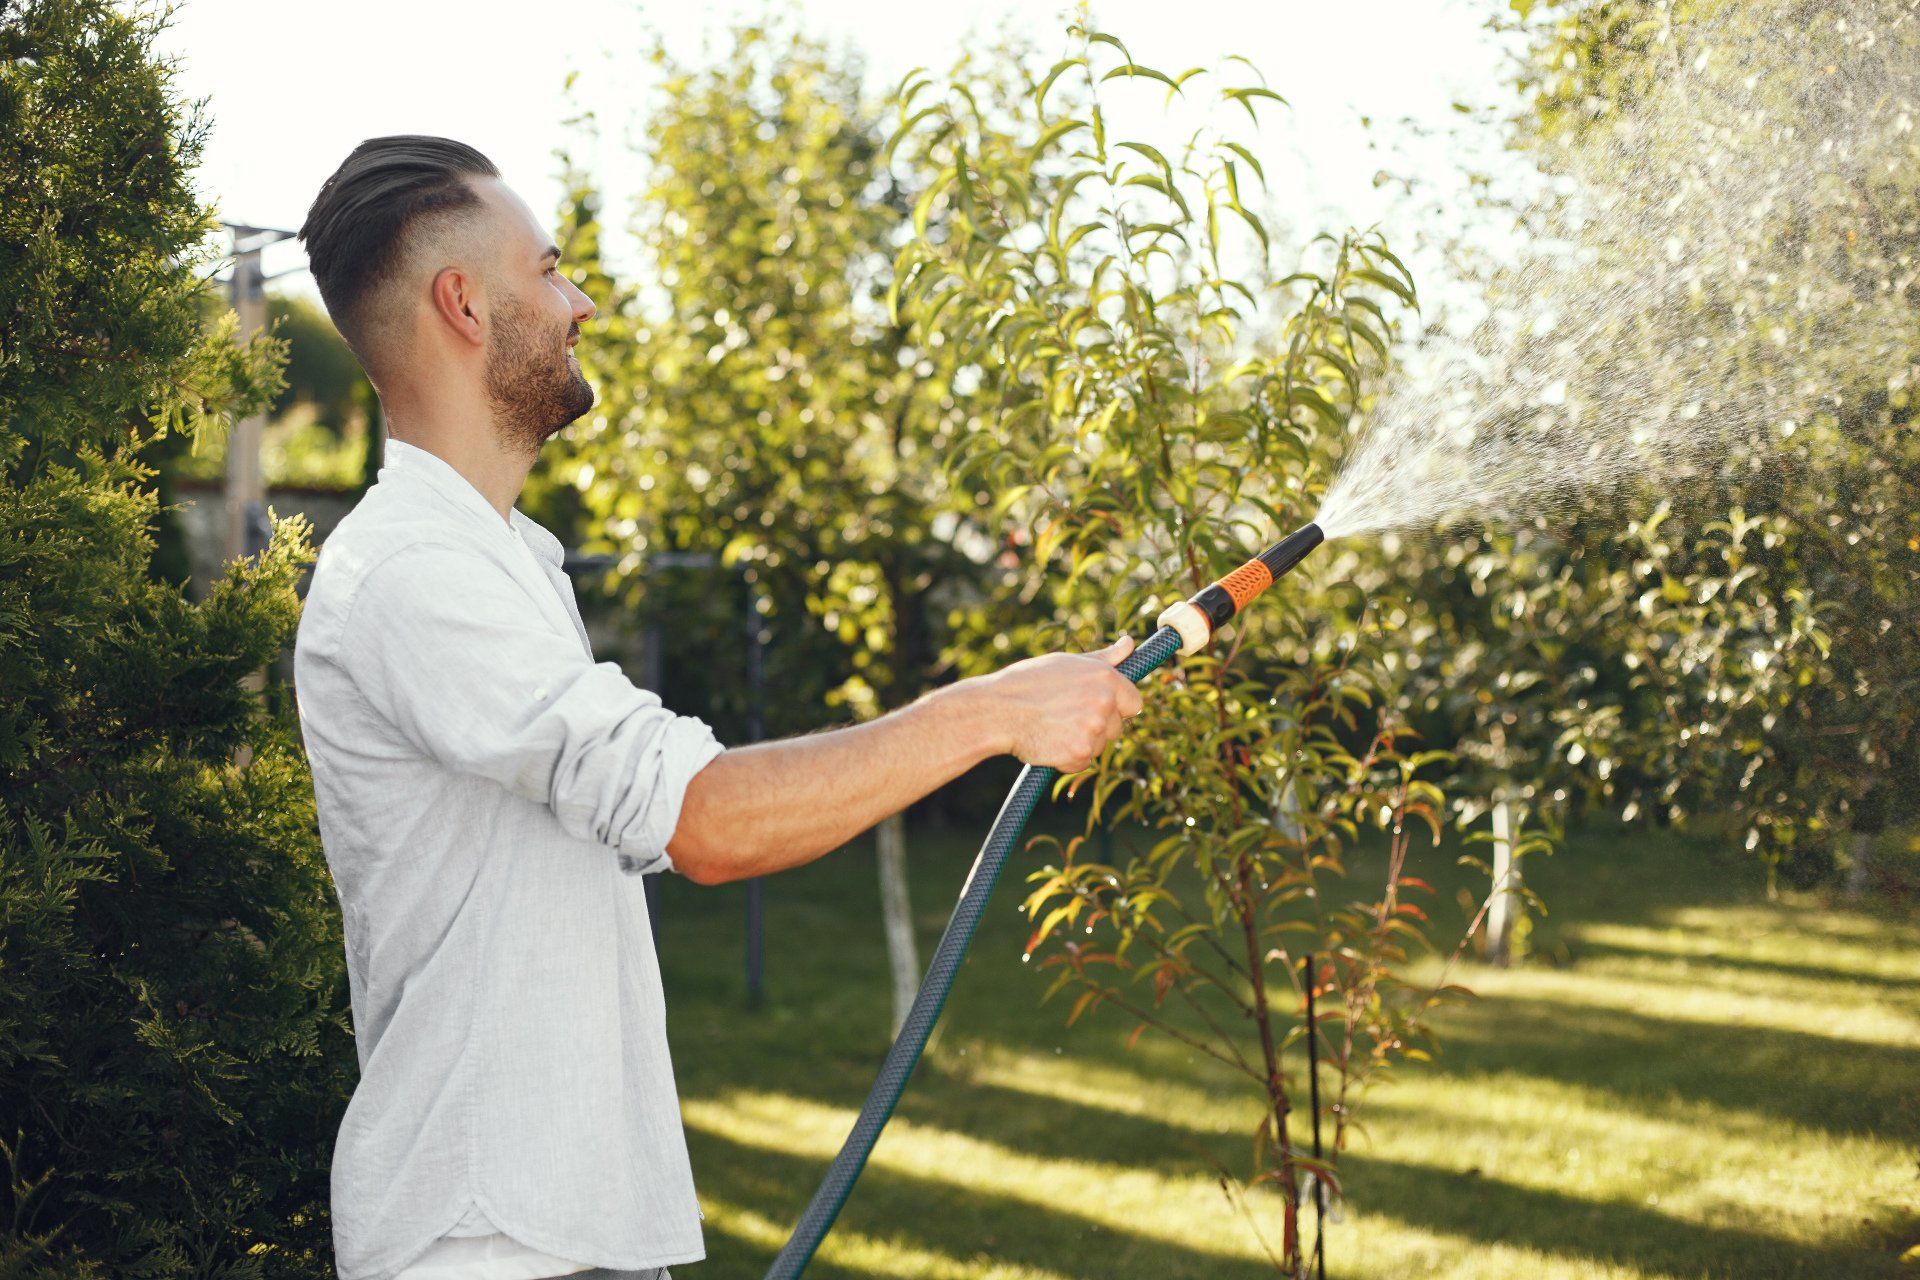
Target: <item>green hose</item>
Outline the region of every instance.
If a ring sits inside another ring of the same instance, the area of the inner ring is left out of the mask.
[[[1006,859],[1019,840],[1030,817],[1058,775],[1055,769],[1029,765],[1020,773],[982,847],[901,1030],[890,1049],[853,1128],[801,1218],[793,1234],[767,1273],[767,1280],[798,1280],[844,1205],[892,1113],[938,1019],[974,931]],[[1181,634],[1165,625],[1117,666],[1119,673],[1136,683],[1175,656],[1181,646]]]

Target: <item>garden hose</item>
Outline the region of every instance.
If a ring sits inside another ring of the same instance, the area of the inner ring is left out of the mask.
[[[911,1007],[853,1127],[787,1243],[767,1273],[767,1280],[798,1280],[843,1207],[893,1111],[939,1017],[975,929],[1005,861],[1022,834],[1028,820],[1058,775],[1052,767],[1028,765],[1019,774],[982,846]],[[1177,655],[1189,655],[1207,644],[1212,634],[1325,539],[1318,525],[1311,522],[1159,617],[1157,631],[1117,666],[1119,673],[1136,683]]]

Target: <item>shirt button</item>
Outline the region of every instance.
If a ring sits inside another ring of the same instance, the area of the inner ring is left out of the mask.
[[[536,700],[545,700],[549,691],[543,686],[535,690],[533,695]]]

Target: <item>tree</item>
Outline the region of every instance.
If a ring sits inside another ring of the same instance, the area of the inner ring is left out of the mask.
[[[1349,421],[1388,352],[1395,309],[1415,301],[1411,279],[1378,235],[1319,236],[1276,290],[1256,294],[1271,236],[1250,205],[1263,174],[1253,151],[1219,114],[1176,154],[1110,132],[1105,96],[1132,91],[1208,100],[1250,118],[1279,95],[1257,82],[1151,68],[1083,19],[1071,28],[1069,54],[1006,100],[965,61],[943,80],[917,71],[901,86],[892,162],[919,190],[912,239],[897,258],[897,305],[928,343],[937,335],[980,374],[993,411],[954,459],[968,484],[995,493],[1015,551],[960,647],[997,662],[1003,652],[1090,645],[1120,629],[1144,632],[1164,604],[1195,591],[1313,513]],[[1232,635],[1154,682],[1136,727],[1091,771],[1061,783],[1091,793],[1087,829],[1033,876],[1031,954],[1059,972],[1052,990],[1077,989],[1069,1021],[1102,1006],[1183,1043],[1243,1080],[1260,1107],[1246,1187],[1279,1191],[1278,1271],[1305,1273],[1299,1211],[1308,1173],[1332,1182],[1362,1089],[1420,1044],[1427,1012],[1455,987],[1415,989],[1403,967],[1425,940],[1422,882],[1407,869],[1415,829],[1440,834],[1442,795],[1423,775],[1437,762],[1392,714],[1381,609],[1337,584],[1315,590],[1303,571],[1238,618]],[[1315,983],[1332,1151],[1319,1161],[1305,1151],[1301,1069],[1304,981]],[[1347,894],[1340,884],[1364,829],[1385,841],[1379,892]],[[1265,312],[1278,340],[1248,349],[1248,325]],[[1118,847],[1110,860],[1092,837],[1105,825]]]
[[[821,44],[773,25],[741,25],[718,63],[695,70],[656,50],[661,86],[642,154],[650,176],[633,225],[653,282],[646,288],[616,285],[599,265],[596,199],[581,174],[561,219],[580,284],[606,303],[584,332],[583,361],[603,393],[599,411],[556,446],[548,483],[577,492],[590,547],[622,554],[611,587],[634,603],[677,601],[676,628],[702,616],[680,639],[709,671],[737,651],[746,594],[725,576],[744,576],[770,641],[767,682],[785,693],[771,713],[774,732],[812,727],[823,704],[864,718],[918,696],[939,677],[947,592],[978,568],[959,548],[979,497],[949,487],[940,460],[972,412],[940,350],[914,345],[884,310],[894,232],[905,222],[912,198],[875,165],[883,140],[854,68],[836,62]],[[880,827],[880,866],[899,1025],[920,978],[906,896],[904,814]],[[711,554],[719,579],[674,585],[648,560],[663,551]],[[715,680],[734,697],[746,682]]]
[[[170,70],[151,53],[160,20],[97,0],[30,0],[0,5],[0,261],[0,609],[0,1129],[13,1205],[0,1239],[0,1272],[69,1277],[322,1276],[332,1272],[326,1207],[328,1147],[353,1072],[341,946],[288,691],[251,692],[242,679],[270,663],[294,634],[297,574],[312,552],[303,521],[283,520],[260,558],[233,564],[200,604],[148,573],[156,509],[142,452],[159,437],[217,432],[279,390],[279,344],[234,345],[234,316],[207,328],[200,316],[213,222],[191,188],[206,121],[174,97]]]

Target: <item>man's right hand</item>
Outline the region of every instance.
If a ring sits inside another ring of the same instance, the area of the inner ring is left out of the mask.
[[[1022,660],[979,680],[980,695],[992,703],[998,724],[1003,727],[1002,750],[1031,765],[1048,766],[1069,774],[1086,769],[1123,730],[1125,719],[1140,713],[1143,703],[1139,690],[1115,669],[1135,648],[1131,637],[1123,636],[1104,649],[1086,654],[1053,653]]]

